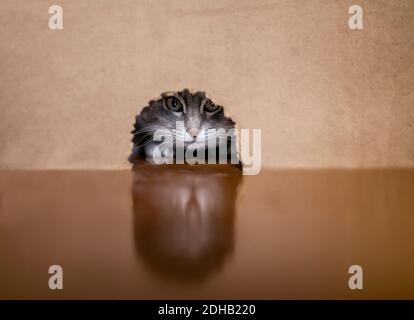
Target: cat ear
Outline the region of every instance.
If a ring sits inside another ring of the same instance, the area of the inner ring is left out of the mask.
[[[201,99],[205,99],[206,97],[206,95],[204,91],[198,91],[195,95],[200,97]]]

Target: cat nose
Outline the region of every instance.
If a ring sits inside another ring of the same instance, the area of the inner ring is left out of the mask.
[[[189,130],[190,135],[194,138],[196,138],[198,135],[200,131],[199,129],[193,128]]]

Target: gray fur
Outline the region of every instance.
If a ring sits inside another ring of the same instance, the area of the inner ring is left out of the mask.
[[[136,116],[132,138],[133,146],[129,161],[133,163],[137,158],[147,158],[151,151],[158,142],[152,140],[153,134],[156,130],[163,129],[168,129],[174,131],[176,127],[176,121],[183,121],[185,128],[185,137],[183,137],[185,145],[191,144],[199,139],[203,139],[203,134],[208,129],[223,129],[227,130],[234,129],[235,124],[232,119],[225,116],[223,107],[214,105],[204,92],[191,93],[187,88],[179,92],[163,93],[159,99],[149,101],[149,105],[144,108],[139,115]],[[173,97],[177,98],[182,108],[182,112],[174,112],[168,108],[167,101]],[[213,112],[206,108],[211,106],[218,109]]]

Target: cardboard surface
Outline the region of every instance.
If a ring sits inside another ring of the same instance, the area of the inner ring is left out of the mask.
[[[245,1],[233,0],[211,1],[168,1],[164,0],[142,1],[62,0],[55,2],[64,8],[64,29],[51,31],[48,27],[50,1],[2,0],[0,4],[0,147],[0,168],[87,168],[104,169],[129,167],[127,160],[134,116],[152,98],[164,91],[187,88],[206,91],[216,102],[221,103],[242,128],[262,128],[262,163],[268,167],[335,167],[414,166],[414,71],[413,57],[414,1],[357,1],[364,8],[364,30],[348,29],[348,9],[353,1]]]

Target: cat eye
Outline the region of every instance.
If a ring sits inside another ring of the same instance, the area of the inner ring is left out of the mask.
[[[204,105],[205,110],[208,112],[214,112],[218,110],[219,108],[219,106],[215,105],[211,100],[207,100]]]
[[[180,112],[182,109],[182,103],[175,97],[170,97],[166,100],[166,104],[167,108],[174,112]]]

